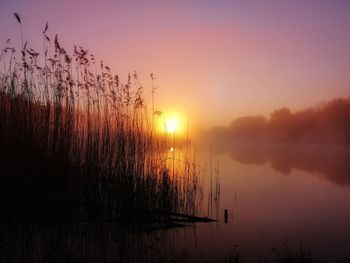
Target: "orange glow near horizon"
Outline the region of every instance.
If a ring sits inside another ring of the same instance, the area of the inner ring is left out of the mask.
[[[235,118],[247,115],[263,115],[267,117],[274,110],[283,107],[287,107],[294,111],[303,109],[334,98],[349,96],[350,76],[349,72],[350,50],[350,32],[348,28],[350,21],[350,4],[346,1],[269,1],[263,4],[259,1],[172,1],[137,1],[132,3],[120,1],[108,1],[102,5],[95,1],[44,1],[40,0],[26,1],[11,1],[7,0],[0,3],[0,47],[4,48],[8,37],[15,46],[16,50],[20,50],[21,37],[18,24],[12,13],[19,12],[23,26],[23,39],[28,42],[28,46],[42,54],[42,32],[47,21],[49,26],[48,34],[52,39],[57,33],[62,46],[68,51],[73,52],[73,45],[81,46],[87,49],[111,68],[111,72],[120,76],[122,82],[126,83],[128,73],[136,71],[150,102],[151,87],[157,87],[155,98],[156,110],[166,111],[170,105],[187,113],[190,117],[191,128],[198,126],[208,128],[213,126],[228,125]],[[180,127],[175,133],[184,132],[185,127],[179,119]],[[164,119],[161,115],[161,130],[164,130]],[[155,75],[152,83],[149,77],[151,73]]]
[[[157,119],[156,122],[157,131],[161,133],[165,133],[178,136],[182,136],[184,132],[185,128],[184,119],[183,115],[178,112],[171,111],[173,112],[166,112],[162,114],[162,116]]]

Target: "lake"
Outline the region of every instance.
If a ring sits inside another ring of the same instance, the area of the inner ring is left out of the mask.
[[[227,256],[235,251],[247,259],[259,259],[273,255],[275,249],[297,248],[301,245],[306,250],[311,252],[314,258],[322,262],[333,261],[350,255],[350,229],[349,225],[350,211],[350,147],[345,146],[280,144],[221,143],[212,146],[212,153],[204,150],[199,152],[198,156],[206,171],[210,171],[210,159],[212,163],[213,170],[219,167],[220,189],[220,205],[217,211],[213,207],[213,217],[217,217],[219,222],[210,224],[197,224],[191,241],[183,242],[187,247],[187,252],[196,258],[207,259],[217,259]],[[206,172],[205,186],[207,193],[210,183],[209,172]],[[228,222],[224,223],[224,209],[228,209]]]
[[[120,231],[113,223],[91,224],[87,222],[57,226],[28,224],[11,224],[11,228],[1,228],[0,243],[0,260],[7,262],[158,262],[228,262],[229,255],[238,254],[245,259],[252,260],[272,257],[276,252],[288,249],[296,249],[301,246],[311,253],[316,262],[330,262],[350,256],[350,147],[344,146],[276,144],[218,143],[211,146],[198,147],[196,155],[204,176],[202,213],[218,220],[212,223],[196,223],[194,227],[190,227],[140,232]],[[210,187],[210,173],[212,177],[212,189],[216,184],[216,178],[220,183],[220,200],[208,202]],[[224,215],[224,209],[228,209],[226,224]]]

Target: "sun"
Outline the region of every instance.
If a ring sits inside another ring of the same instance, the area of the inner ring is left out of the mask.
[[[179,119],[174,116],[172,116],[165,119],[165,128],[166,132],[171,133],[173,133],[179,130],[180,126],[180,124]]]
[[[177,111],[164,111],[160,116],[156,116],[154,120],[154,124],[158,133],[163,134],[169,134],[176,135],[176,137],[182,137],[183,133],[186,128],[183,115],[181,112]]]

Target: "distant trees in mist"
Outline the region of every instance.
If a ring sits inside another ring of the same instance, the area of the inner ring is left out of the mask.
[[[315,107],[310,108],[293,113],[289,109],[284,107],[280,109],[276,110],[271,113],[269,118],[260,115],[254,116],[246,116],[235,119],[228,127],[214,127],[209,132],[210,138],[227,139],[238,141],[262,141],[285,142],[323,143],[350,144],[350,98],[338,98]]]

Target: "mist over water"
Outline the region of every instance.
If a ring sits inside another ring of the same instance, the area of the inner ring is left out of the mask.
[[[295,112],[285,107],[273,111],[268,118],[261,115],[244,116],[234,119],[228,127],[222,126],[214,127],[201,135],[205,138],[214,141],[226,140],[240,142],[272,142],[295,143],[332,144],[350,144],[350,98],[338,98],[319,104],[316,106]]]
[[[236,162],[249,165],[262,165],[267,164],[275,171],[288,175],[292,174],[295,169],[304,171],[308,173],[330,181],[336,185],[345,186],[350,184],[350,180],[348,172],[350,171],[350,147],[346,145],[329,145],[307,144],[269,143],[231,143],[229,144],[222,144],[216,148],[216,154],[227,154]]]
[[[237,250],[244,258],[259,259],[273,255],[273,250],[288,247],[297,247],[301,244],[305,248],[312,253],[317,262],[331,262],[349,256],[350,232],[347,219],[350,215],[350,194],[349,179],[350,147],[334,145],[264,143],[237,143],[218,141],[213,144],[213,163],[218,162],[220,171],[221,199],[218,215],[219,223],[210,230],[203,226],[198,231],[206,238],[200,238],[201,249],[202,253],[219,255]],[[203,150],[201,157],[208,165],[209,159],[209,151]],[[224,209],[229,211],[229,219],[227,224],[224,223]]]

